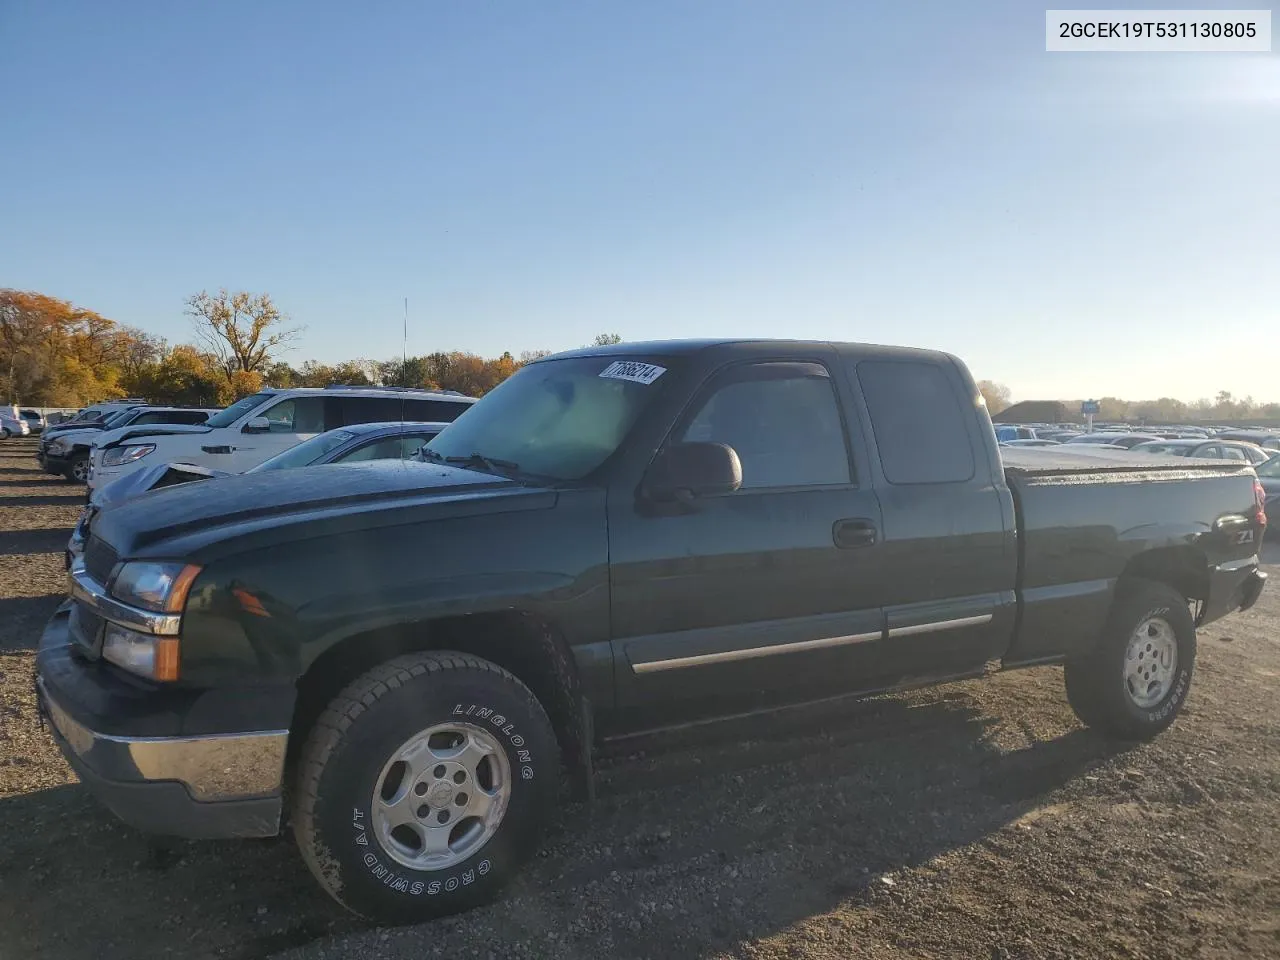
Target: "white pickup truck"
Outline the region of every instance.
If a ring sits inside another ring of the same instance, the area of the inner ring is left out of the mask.
[[[240,400],[196,426],[170,425],[130,428],[94,447],[89,480],[90,493],[121,476],[154,463],[177,462],[194,464],[239,474],[300,442],[325,431],[350,424],[398,420],[452,422],[474,403],[474,399],[457,393],[381,387],[332,387],[324,388],[265,389]]]

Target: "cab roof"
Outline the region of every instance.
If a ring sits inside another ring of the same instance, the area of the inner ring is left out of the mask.
[[[610,356],[657,356],[670,357],[695,355],[713,351],[750,356],[775,350],[779,352],[800,354],[833,348],[841,352],[854,352],[886,359],[925,359],[935,362],[946,359],[955,359],[940,351],[856,342],[761,338],[757,339],[682,339],[629,342],[580,348],[550,355],[538,361],[579,357]]]

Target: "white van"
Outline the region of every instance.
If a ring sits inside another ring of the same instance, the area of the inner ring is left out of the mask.
[[[94,448],[89,483],[91,492],[121,476],[154,463],[171,462],[189,463],[238,474],[306,439],[344,425],[381,421],[452,422],[476,401],[459,393],[379,387],[331,387],[323,388],[266,389],[237,401],[199,426],[126,428],[121,436]]]

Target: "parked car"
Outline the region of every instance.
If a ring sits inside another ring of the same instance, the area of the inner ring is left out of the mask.
[[[41,434],[46,426],[46,421],[43,415],[39,411],[32,409],[23,408],[18,411],[20,418],[24,420],[28,423],[30,434],[35,435]]]
[[[1271,532],[1270,538],[1274,539],[1278,534],[1274,533],[1280,526],[1280,504],[1280,452],[1272,455],[1269,459],[1255,468],[1258,477],[1264,491],[1264,508],[1268,522],[1268,528]]]
[[[13,416],[11,412],[6,410],[0,410],[0,440],[6,440],[17,437],[30,435],[30,425],[26,420],[20,417]]]
[[[408,421],[417,422],[453,422],[476,400],[451,392],[371,387],[324,388],[266,389],[240,400],[214,416],[200,428],[179,430],[129,430],[129,436],[99,445],[95,451],[90,486],[92,490],[150,464],[172,462],[191,463],[227,473],[240,473],[303,441],[337,427],[370,422]]]
[[[88,482],[93,445],[103,436],[119,437],[125,428],[160,425],[189,425],[202,424],[219,411],[215,409],[204,409],[139,405],[121,409],[104,420],[96,420],[86,424],[82,428],[54,432],[38,446],[37,458],[42,468],[48,473],[61,474],[71,481],[83,483]]]
[[[448,424],[395,422],[360,424],[336,429],[306,440],[245,472],[254,473],[334,463],[360,462],[381,459],[413,459],[421,461],[419,454],[423,445],[438,434]],[[81,513],[66,549],[65,558],[67,569],[82,554],[87,530],[94,515],[101,510],[154,490],[232,474],[193,464],[158,464],[125,475],[94,491]]]
[[[1094,432],[1077,436],[1066,440],[1065,444],[1104,444],[1126,448],[1130,448],[1140,443],[1160,439],[1151,434],[1108,432]]]
[[[1001,446],[1006,446],[1023,448],[1030,447],[1049,447],[1062,445],[1059,441],[1044,439],[1014,439],[1010,440],[1001,441]]]
[[[1037,438],[1051,440],[1059,442],[1064,442],[1069,439],[1081,435],[1079,431],[1070,429],[1048,428],[1048,429],[1037,429]]]
[[[1255,466],[1269,460],[1269,454],[1257,445],[1238,441],[1216,439],[1182,439],[1151,441],[1138,444],[1130,448],[1136,453],[1154,453],[1178,456],[1233,460],[1247,462]]]
[[[593,745],[601,738],[783,705],[984,674],[996,659],[1006,668],[1064,662],[1068,700],[1085,724],[1124,740],[1152,738],[1176,719],[1192,683],[1197,627],[1254,604],[1266,582],[1256,556],[1264,521],[1262,489],[1248,465],[1209,460],[1160,462],[1125,451],[999,449],[970,372],[945,353],[825,342],[698,341],[593,347],[526,364],[423,448],[427,462],[342,464],[248,474],[161,490],[106,509],[91,520],[83,560],[70,570],[72,599],[49,620],[36,653],[38,704],[79,779],[123,820],[149,831],[210,838],[276,835],[288,796],[295,835],[315,879],[339,902],[367,918],[404,920],[455,912],[492,899],[532,853],[559,800],[562,763],[579,796],[590,796]],[[1162,483],[1134,482],[1164,469]]]
[[[1260,430],[1227,430],[1218,434],[1216,439],[1241,441],[1251,443],[1270,451],[1280,451],[1280,433]]]
[[[85,408],[72,417],[55,424],[48,424],[42,433],[41,448],[45,448],[52,439],[70,431],[91,428],[103,428],[106,423],[123,412],[131,409],[147,407],[145,401],[131,400],[99,404],[92,407]]]
[[[1015,440],[1033,440],[1037,438],[1038,434],[1036,429],[1028,426],[1023,426],[1003,424],[994,424],[996,435],[998,442],[1005,442]]]

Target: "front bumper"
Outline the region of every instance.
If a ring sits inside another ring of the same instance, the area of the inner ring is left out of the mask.
[[[196,838],[274,836],[279,830],[284,762],[288,737],[287,729],[189,733],[181,728],[207,726],[212,712],[223,726],[245,718],[209,702],[206,692],[162,687],[135,680],[105,663],[85,660],[74,651],[69,626],[70,601],[47,623],[37,654],[37,692],[39,708],[64,756],[90,791],[123,821],[145,832]]]
[[[37,451],[37,459],[42,469],[49,473],[62,474],[66,472],[70,465],[70,458],[65,456],[53,455],[46,451]]]
[[[107,484],[123,475],[126,471],[122,466],[106,467],[94,462],[89,476],[88,483],[90,493],[94,492]],[[93,460],[99,460],[96,456]]]

